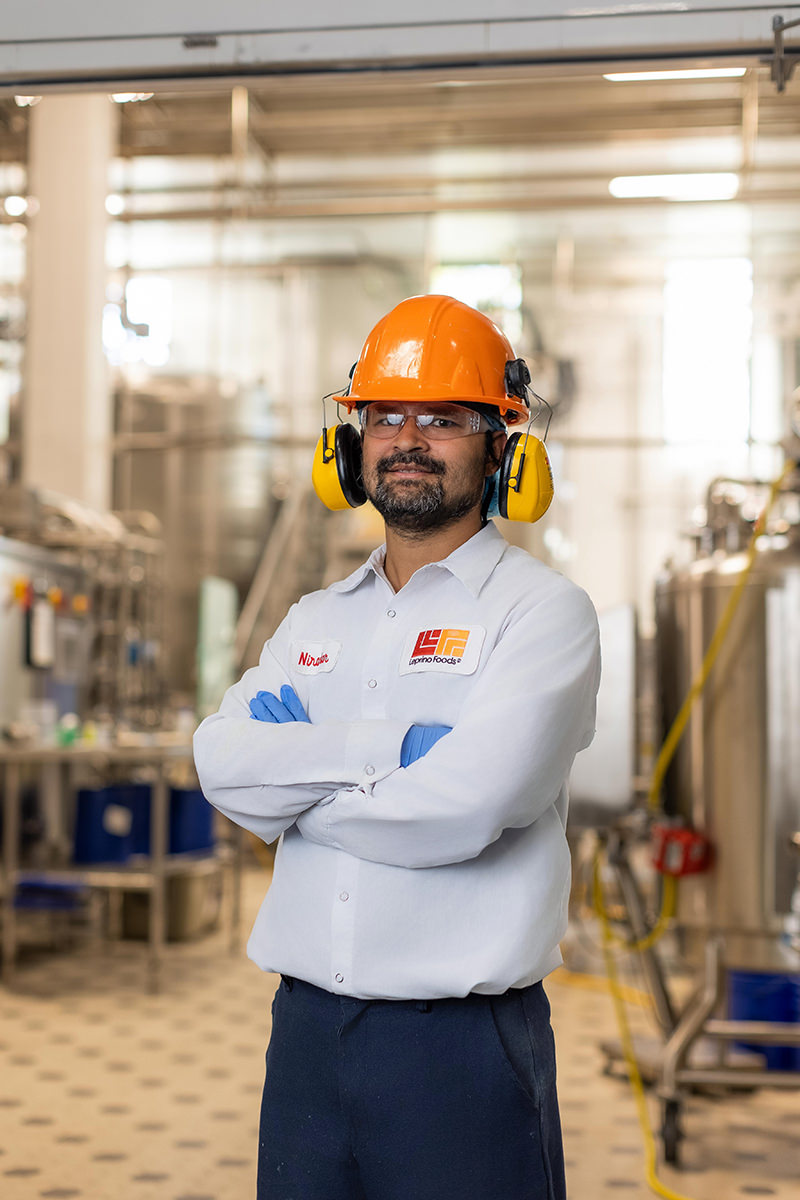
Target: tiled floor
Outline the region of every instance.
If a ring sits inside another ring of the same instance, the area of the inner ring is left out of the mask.
[[[91,1200],[248,1200],[253,1196],[257,1114],[271,998],[277,978],[260,974],[240,950],[232,956],[221,933],[197,942],[170,946],[161,995],[149,996],[144,990],[145,952],[140,944],[121,943],[107,956],[86,945],[70,952],[42,953],[21,963],[14,991],[0,989],[0,1197],[4,1200],[80,1197]],[[559,973],[548,984],[558,1042],[562,1114],[571,1200],[651,1196],[643,1181],[642,1149],[633,1100],[626,1082],[605,1076],[599,1041],[616,1033],[610,999],[601,991],[576,985]],[[800,1196],[800,1094],[764,1091],[745,1096],[690,1098],[685,1116],[684,1169],[662,1169],[663,1180],[689,1200],[726,1200],[740,1196]],[[260,899],[266,876],[252,872],[246,880],[246,924]],[[644,1013],[633,1010],[635,1028],[649,1029]]]

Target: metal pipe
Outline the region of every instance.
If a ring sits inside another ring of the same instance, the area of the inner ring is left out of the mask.
[[[17,860],[20,819],[20,763],[6,762],[4,773],[3,818],[3,857],[4,863],[3,900],[2,965],[2,978],[5,985],[10,986],[13,977],[16,954],[16,913],[15,904],[17,877]]]
[[[150,848],[152,881],[150,895],[149,922],[149,966],[148,991],[158,993],[160,986],[160,974],[166,930],[166,880],[165,873],[168,838],[169,802],[164,765],[159,765],[151,790],[151,844]]]
[[[269,587],[281,561],[289,538],[297,520],[306,495],[305,491],[298,486],[284,503],[272,529],[237,622],[234,645],[237,662],[243,662]]]
[[[706,1022],[703,1033],[709,1037],[740,1040],[766,1044],[790,1044],[800,1046],[800,1024],[796,1023],[738,1020],[713,1019]]]
[[[678,1098],[679,1085],[683,1082],[684,1071],[682,1064],[692,1044],[719,1001],[721,993],[721,938],[711,938],[706,945],[704,981],[700,990],[686,1007],[673,1033],[668,1040],[664,1049],[660,1090],[662,1098],[669,1100]]]
[[[648,931],[641,894],[630,866],[625,842],[615,834],[609,839],[609,861],[615,869],[624,900],[630,926],[634,939],[638,942],[645,938]],[[677,1020],[660,964],[651,946],[639,955],[653,1001],[657,1018],[667,1036],[676,1028]]]
[[[745,1088],[749,1089],[762,1087],[795,1089],[800,1086],[800,1071],[757,1071],[745,1069],[729,1068],[686,1068],[679,1071],[677,1077],[678,1084],[683,1087],[699,1084],[707,1084],[721,1086],[727,1089],[736,1088]]]

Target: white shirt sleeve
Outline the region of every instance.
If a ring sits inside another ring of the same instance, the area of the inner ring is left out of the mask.
[[[345,787],[379,779],[399,767],[401,743],[409,725],[398,721],[369,720],[334,722],[315,725],[301,722],[274,724],[252,719],[248,703],[261,689],[278,694],[282,685],[291,682],[286,667],[286,649],[290,641],[292,609],[273,637],[265,644],[258,666],[250,669],[226,692],[218,712],[206,718],[194,734],[194,757],[201,788],[206,798],[228,817],[268,842],[276,839],[307,807]]]
[[[597,617],[589,598],[579,588],[558,589],[516,618],[514,613],[463,707],[453,730],[439,740],[422,759],[375,782],[339,790],[332,800],[309,809],[296,823],[304,838],[346,851],[357,857],[402,867],[429,867],[473,859],[506,829],[526,827],[538,819],[556,800],[564,784],[576,753],[592,741],[600,663]]]

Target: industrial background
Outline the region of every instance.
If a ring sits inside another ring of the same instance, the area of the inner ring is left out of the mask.
[[[531,529],[500,522],[504,534],[587,589],[600,612],[604,661],[596,742],[577,760],[572,780],[573,920],[550,991],[558,1046],[568,1179],[575,1200],[652,1194],[714,1200],[743,1195],[795,1196],[800,1172],[800,77],[800,5],[740,1],[570,6],[562,0],[406,3],[403,14],[360,0],[288,13],[272,1],[230,0],[224,15],[178,0],[117,12],[87,0],[68,6],[49,0],[5,16],[0,38],[0,920],[0,1194],[11,1200],[40,1196],[236,1200],[253,1192],[257,1106],[274,979],[245,961],[244,935],[270,876],[272,851],[213,818],[193,775],[189,737],[299,595],[349,573],[382,539],[375,512],[327,513],[311,491],[310,465],[326,395],[343,387],[369,328],[405,296],[440,291],[479,307],[504,329],[554,410],[548,441],[557,492],[548,514]]]

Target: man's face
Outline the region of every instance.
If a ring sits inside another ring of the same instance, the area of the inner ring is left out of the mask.
[[[487,450],[487,439],[484,432],[471,433],[446,440],[431,435],[428,430],[417,428],[414,413],[422,411],[422,405],[391,405],[395,411],[404,413],[408,419],[388,438],[371,435],[368,422],[363,435],[363,477],[366,494],[389,526],[408,533],[422,533],[452,525],[480,505],[486,477],[495,471],[505,434],[493,434],[494,455]],[[426,404],[423,411],[435,415],[452,413],[453,406]]]

